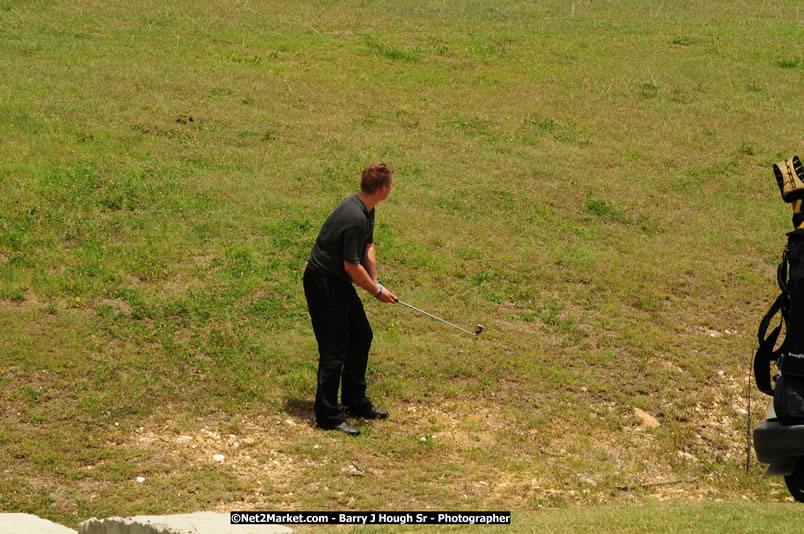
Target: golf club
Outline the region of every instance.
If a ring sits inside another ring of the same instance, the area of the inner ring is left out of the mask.
[[[464,332],[469,334],[473,336],[478,336],[484,329],[483,325],[478,324],[474,333],[458,326],[438,317],[413,306],[398,299],[397,298],[396,302],[421,313],[435,319]]]

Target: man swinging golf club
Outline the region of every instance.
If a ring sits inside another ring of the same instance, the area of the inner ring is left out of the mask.
[[[354,436],[359,435],[359,429],[346,421],[345,415],[369,419],[388,418],[388,412],[375,407],[367,397],[365,376],[369,351],[373,335],[361,301],[352,284],[356,284],[384,303],[396,303],[396,296],[377,282],[378,278],[373,233],[374,228],[375,206],[389,196],[392,185],[393,168],[381,163],[368,166],[362,173],[360,192],[345,199],[328,217],[321,229],[309,257],[303,278],[304,290],[319,351],[316,398],[314,408],[317,425],[324,429],[341,431]],[[345,412],[338,403],[339,384],[341,388],[341,399]]]

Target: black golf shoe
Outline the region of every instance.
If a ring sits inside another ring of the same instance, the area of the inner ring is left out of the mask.
[[[366,419],[386,419],[389,415],[388,411],[380,409],[370,403],[356,407],[347,407],[345,411],[347,416],[356,417]]]
[[[346,433],[351,436],[356,436],[360,435],[360,431],[357,427],[352,425],[347,422],[344,422],[329,430],[335,430]]]

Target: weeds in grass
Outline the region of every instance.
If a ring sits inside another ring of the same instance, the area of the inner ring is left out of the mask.
[[[734,478],[734,427],[697,439],[695,419],[735,417],[731,407],[707,405],[706,399],[731,385],[705,380],[742,368],[735,332],[752,331],[772,289],[781,236],[790,220],[776,196],[768,165],[794,150],[800,88],[793,77],[767,76],[769,67],[791,74],[801,66],[794,32],[777,5],[750,3],[757,24],[744,25],[745,6],[728,3],[676,6],[550,2],[539,3],[342,3],[319,10],[280,0],[269,11],[250,4],[64,4],[0,5],[2,64],[7,73],[0,113],[0,423],[2,509],[34,512],[74,524],[90,515],[121,515],[235,504],[258,508],[535,507],[625,500],[612,485],[634,476],[667,476],[679,467],[677,449],[713,460],[682,468],[711,478],[689,492],[697,497],[767,495],[769,482]],[[365,301],[375,333],[369,380],[370,395],[393,411],[388,425],[367,421],[361,441],[340,440],[311,426],[317,352],[301,289],[301,270],[323,219],[342,198],[354,192],[361,167],[382,159],[397,167],[394,195],[378,208],[376,234],[382,281],[404,298],[461,324],[485,323],[484,338],[466,339],[403,310]],[[247,452],[227,450],[232,463],[214,464],[200,456],[202,428],[262,440]],[[663,406],[665,427],[652,434],[633,429],[633,406]],[[584,494],[564,474],[600,470]],[[173,428],[159,449],[138,439]],[[353,476],[345,461],[359,462],[363,476]],[[198,447],[178,448],[185,433]]]
[[[784,60],[779,60],[775,62],[776,66],[783,69],[795,69],[802,65],[804,65],[804,61],[801,61],[797,59],[782,59]]]

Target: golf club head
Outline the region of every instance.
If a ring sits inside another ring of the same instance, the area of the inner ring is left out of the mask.
[[[475,336],[477,336],[484,331],[484,326],[480,324],[476,325]]]

